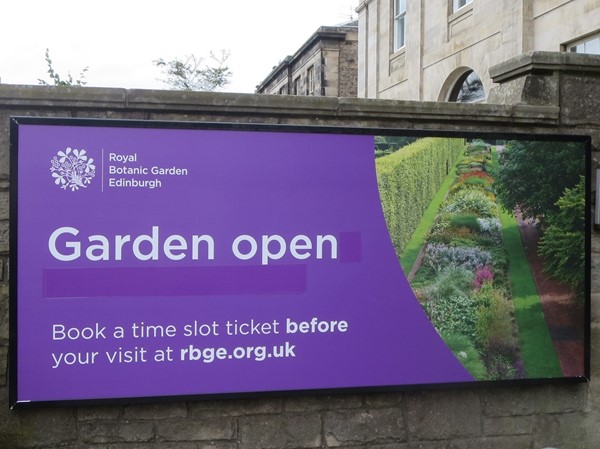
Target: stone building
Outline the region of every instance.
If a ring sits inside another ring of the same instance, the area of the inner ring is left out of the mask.
[[[489,74],[489,68],[517,55],[534,51],[569,52],[600,54],[600,3],[596,0],[420,0],[362,0],[357,10],[359,14],[358,96],[364,98],[469,102],[485,100],[493,84]]]
[[[257,88],[256,92],[262,94],[326,96],[357,97],[357,72],[358,24],[355,20],[339,26],[329,27],[320,27],[292,56],[288,56],[281,61]]]

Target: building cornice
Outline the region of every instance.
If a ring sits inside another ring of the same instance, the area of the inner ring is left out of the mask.
[[[317,29],[309,39],[292,55],[287,57],[278,65],[270,73],[257,87],[257,92],[274,80],[277,76],[280,73],[288,67],[294,64],[294,62],[301,58],[303,54],[320,41],[327,40],[336,40],[341,41],[345,40],[349,32],[358,32],[358,27],[342,26],[324,26]]]
[[[358,6],[355,10],[355,12],[359,13],[365,8],[372,2],[375,0],[363,0]]]

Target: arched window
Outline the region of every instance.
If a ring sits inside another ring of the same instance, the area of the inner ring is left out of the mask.
[[[477,102],[485,100],[485,93],[482,80],[475,71],[469,70],[460,76],[452,89],[448,98],[448,101],[454,102],[469,103]]]

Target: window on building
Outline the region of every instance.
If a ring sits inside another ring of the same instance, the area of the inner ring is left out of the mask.
[[[311,96],[316,94],[315,93],[315,72],[314,65],[308,68],[306,74],[307,95]]]
[[[568,51],[576,53],[583,53],[600,55],[600,35],[595,35],[597,36],[587,38],[587,39],[573,43],[568,46]]]
[[[406,43],[406,6],[407,0],[394,0],[394,52],[404,47]]]
[[[287,94],[287,86],[282,86],[279,90],[278,94],[280,95],[284,95]]]
[[[449,101],[464,103],[472,103],[482,101],[485,99],[485,93],[482,80],[477,74],[477,73],[471,70],[467,72],[462,76],[458,80],[450,94]]]
[[[453,0],[453,12],[455,12],[467,5],[467,4],[472,3],[472,0]]]
[[[298,95],[301,93],[300,86],[300,77],[297,77],[293,82],[293,87],[292,91],[293,95]]]

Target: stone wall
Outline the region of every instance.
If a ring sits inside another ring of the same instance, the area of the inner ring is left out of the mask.
[[[595,161],[600,157],[599,96],[588,98],[582,90],[583,102],[565,98],[557,104],[527,104],[516,74],[505,82],[515,84],[500,96],[506,105],[479,104],[475,105],[306,97],[195,93],[133,90],[0,85],[0,405],[0,448],[86,448],[119,449],[163,448],[170,449],[330,448],[361,449],[538,449],[549,447],[568,449],[591,449],[600,447],[600,362],[600,234],[594,233],[592,240],[592,378],[590,383],[518,386],[504,386],[350,394],[281,396],[256,399],[232,399],[123,405],[50,407],[12,411],[8,409],[7,372],[8,317],[8,252],[9,116],[90,117],[98,118],[320,125],[430,130],[497,131],[554,134],[592,134]],[[600,78],[586,71],[570,78],[593,92],[600,86]],[[570,119],[570,112],[577,104],[577,119]],[[522,62],[506,66],[505,73],[515,66],[528,66]]]
[[[339,87],[339,97],[357,97],[357,76],[358,68],[357,45],[356,39],[353,41],[345,41],[340,44],[340,50]]]

